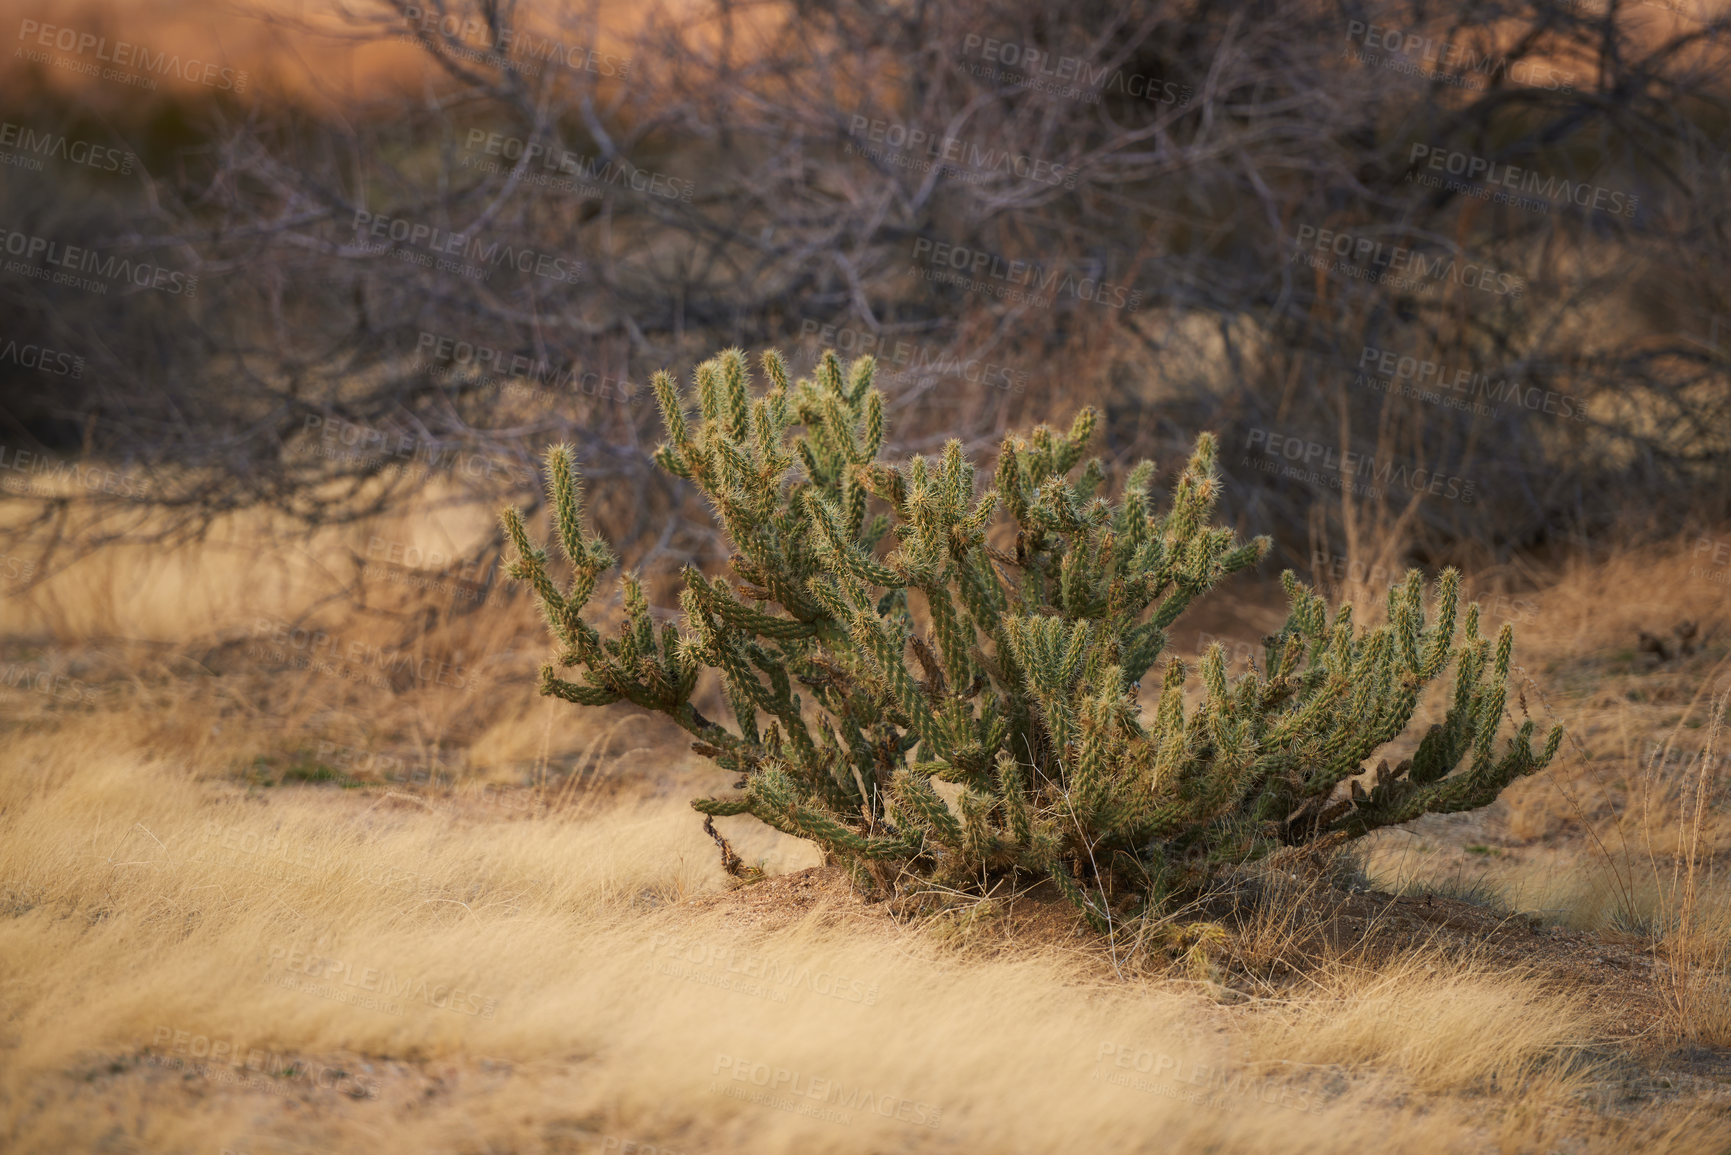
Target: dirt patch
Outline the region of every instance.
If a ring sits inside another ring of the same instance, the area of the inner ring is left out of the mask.
[[[836,866],[814,867],[738,885],[727,890],[695,897],[681,904],[689,909],[717,912],[730,926],[764,932],[783,929],[817,915],[889,920],[890,914],[886,903],[869,901],[855,890],[844,870]]]

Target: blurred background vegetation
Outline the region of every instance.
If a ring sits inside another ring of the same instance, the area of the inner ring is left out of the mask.
[[[195,295],[114,284],[102,293],[40,280],[48,256],[9,254],[0,289],[9,337],[82,357],[77,376],[0,358],[0,441],[32,463],[123,471],[136,485],[34,486],[3,531],[29,546],[38,578],[101,543],[203,534],[225,513],[262,507],[287,515],[283,532],[365,518],[431,486],[458,499],[537,501],[534,462],[549,441],[572,440],[595,490],[598,525],[632,563],[718,560],[721,548],[688,487],[651,466],[660,427],[644,386],[659,367],[683,374],[718,346],[778,347],[805,366],[825,347],[878,353],[898,447],[928,453],[954,435],[987,459],[1004,431],[1100,404],[1108,452],[1176,470],[1195,431],[1221,434],[1229,519],[1278,538],[1281,564],[1501,566],[1566,548],[1655,539],[1724,520],[1731,444],[1731,164],[1727,160],[1726,19],[1684,4],[1551,0],[1179,3],[867,0],[621,5],[357,1],[246,8],[18,7],[5,102],[17,131],[124,150],[127,172],[41,152],[4,170],[1,215],[13,232],[197,275]],[[156,86],[74,72],[114,52],[64,32],[144,46],[123,70]],[[1355,491],[1324,465],[1350,454],[1396,482]],[[1485,196],[1513,165],[1539,182],[1514,205]],[[215,60],[238,76],[165,75],[161,56]],[[1313,477],[1278,472],[1296,451]],[[492,538],[466,559],[497,558]]]

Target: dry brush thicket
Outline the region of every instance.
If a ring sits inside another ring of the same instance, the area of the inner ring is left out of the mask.
[[[1284,1],[1251,4],[932,5],[703,3],[637,11],[379,3],[276,19],[297,51],[376,61],[423,57],[425,79],[348,91],[303,83],[250,107],[229,95],[95,107],[133,132],[136,173],[67,199],[47,180],[9,182],[7,213],[20,233],[89,242],[199,276],[195,301],[154,293],[97,297],[26,280],[5,282],[22,327],[88,358],[84,376],[44,395],[16,375],[6,394],[10,425],[63,455],[85,452],[153,471],[152,495],[192,527],[208,512],[266,503],[319,523],[377,508],[436,472],[534,497],[534,461],[548,440],[575,443],[595,480],[618,479],[645,494],[603,528],[629,552],[711,559],[720,543],[697,528],[664,529],[690,495],[647,470],[634,446],[655,430],[647,378],[725,345],[833,345],[882,360],[900,450],[929,450],[954,435],[975,452],[1082,399],[1102,407],[1114,455],[1181,453],[1194,429],[1216,427],[1238,484],[1233,514],[1278,530],[1283,550],[1389,548],[1412,562],[1484,562],[1612,528],[1619,497],[1635,491],[1665,510],[1665,532],[1724,514],[1727,165],[1722,22],[1619,2],[1615,17],[1549,0],[1347,6]],[[1368,459],[1368,485],[1353,494],[1279,476],[1270,437],[1303,459]],[[88,125],[83,105],[40,94],[43,127]],[[116,498],[103,537],[146,514]],[[1456,500],[1429,500],[1433,475]]]

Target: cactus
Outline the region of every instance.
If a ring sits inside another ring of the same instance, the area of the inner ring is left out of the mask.
[[[1457,643],[1458,572],[1444,570],[1429,598],[1418,570],[1389,591],[1387,624],[1366,632],[1286,572],[1290,616],[1246,674],[1229,680],[1218,644],[1200,656],[1200,700],[1185,706],[1191,666],[1165,654],[1169,629],[1192,601],[1269,551],[1267,537],[1244,543],[1209,521],[1220,492],[1214,438],[1201,436],[1163,514],[1153,507],[1151,461],[1132,468],[1116,501],[1107,501],[1101,461],[1082,462],[1097,416],[1084,408],[1066,433],[1045,426],[1002,443],[992,483],[982,491],[956,440],[936,459],[881,462],[886,418],[870,357],[845,367],[827,352],[809,379],[792,382],[778,353],[762,356],[768,391],[755,396],[744,354],[730,349],[695,370],[696,420],[668,373],[653,379],[668,438],[654,455],[660,466],[700,488],[735,547],[730,580],[684,570],[681,626],[654,627],[638,577],[620,576],[625,624],[608,638],[582,617],[600,576],[617,563],[609,546],[586,531],[578,475],[568,446],[547,451],[548,494],[557,546],[572,574],[561,588],[514,508],[502,520],[518,555],[509,572],[532,587],[559,651],[540,673],[540,692],[592,707],[624,702],[665,714],[694,737],[694,748],[737,777],[733,792],[693,801],[705,817],[745,814],[817,845],[866,889],[895,879],[970,888],[1010,875],[1048,877],[1098,929],[1197,892],[1220,870],[1289,847],[1326,847],[1423,815],[1485,806],[1514,778],[1537,771],[1556,754],[1560,728],[1535,753],[1529,721],[1497,752],[1513,638],[1506,625],[1495,643],[1478,636],[1478,607],[1470,606]],[[1456,674],[1450,709],[1396,768],[1366,762],[1407,727],[1425,687],[1453,664]],[[734,725],[707,718],[691,701],[701,671],[717,673]],[[1138,707],[1139,684],[1164,659],[1151,717]]]

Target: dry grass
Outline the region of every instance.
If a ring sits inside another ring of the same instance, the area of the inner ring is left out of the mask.
[[[1591,1013],[1529,981],[1453,967],[1442,979],[1420,962],[1329,975],[1313,994],[1228,1011],[1185,983],[1102,983],[1063,952],[1035,948],[960,960],[917,929],[846,913],[767,930],[743,929],[680,900],[722,886],[711,849],[677,801],[617,803],[588,815],[451,821],[417,806],[389,807],[292,787],[261,797],[211,789],[194,767],[171,759],[139,760],[119,728],[79,741],[62,731],[33,735],[8,751],[0,875],[8,879],[0,947],[9,1014],[6,1088],[14,1140],[27,1149],[88,1145],[113,1126],[71,1108],[101,1087],[130,1081],[100,1065],[108,1057],[196,1057],[176,1040],[234,1040],[230,1054],[352,1055],[462,1070],[482,1057],[516,1071],[509,1096],[540,1127],[577,1117],[618,1133],[710,1150],[877,1149],[929,1133],[854,1110],[846,1127],[712,1093],[748,1063],[873,1091],[942,1114],[931,1136],[970,1149],[1057,1148],[1080,1130],[1102,1143],[1132,1147],[1158,1134],[1253,1151],[1276,1141],[1323,1151],[1343,1132],[1404,1131],[1428,1148],[1454,1149],[1470,1132],[1470,1113],[1392,1107],[1385,1082],[1438,1094],[1527,1081],[1556,1051],[1589,1045],[1598,1035]],[[425,1118],[392,1136],[393,1150],[446,1149],[452,1112],[483,1111],[466,1131],[497,1149],[535,1149],[534,1128],[487,1117],[466,1072]],[[390,1094],[375,1101],[313,1103],[321,1141],[345,1148],[390,1116]],[[246,1148],[306,1121],[287,1113],[258,1134],[218,1130],[221,1143]],[[131,1138],[159,1148],[156,1107]],[[398,994],[378,1010],[327,996],[350,996]],[[772,864],[799,861],[800,847],[763,847]],[[200,1116],[219,1105],[207,1094],[177,1108]],[[764,985],[768,995],[716,989],[719,981]],[[1218,1099],[1219,1111],[1195,1112],[1185,1094]]]
[[[364,616],[315,607],[346,583],[313,567],[283,575],[260,552],[226,547],[157,560],[142,579],[125,558],[101,558],[5,608],[6,660],[66,671],[95,694],[71,702],[39,688],[0,688],[9,721],[0,768],[0,1146],[19,1151],[622,1151],[632,1141],[675,1151],[1143,1150],[1696,1151],[1731,1145],[1721,1099],[1679,1074],[1659,1090],[1653,1039],[1633,1037],[1592,987],[1455,948],[1366,949],[1375,928],[1342,945],[1307,943],[1325,888],[1309,879],[1304,897],[1276,887],[1206,981],[1156,968],[1116,977],[1099,948],[1066,934],[1014,932],[993,906],[939,922],[908,922],[840,893],[802,907],[727,889],[715,852],[683,801],[712,778],[642,718],[550,710],[530,692],[539,628],[522,604],[437,612],[413,644],[492,672],[472,689],[414,680],[395,687],[289,667],[245,648],[261,590],[274,615],[369,639],[438,602],[372,581]],[[1546,834],[1493,881],[1514,905],[1558,904],[1557,921],[1602,926],[1601,866],[1581,822],[1614,830],[1580,768],[1527,783],[1465,835],[1518,844],[1509,815]],[[1654,806],[1654,858],[1692,845],[1681,889],[1649,871],[1648,911],[1686,902],[1690,983],[1675,1031],[1717,1046],[1731,1020],[1722,986],[1726,894],[1712,875],[1712,785],[1695,772],[1679,807]],[[1436,886],[1450,867],[1441,824],[1374,844],[1365,865],[1383,885]],[[779,877],[817,862],[810,846],[725,819],[734,846]],[[1528,668],[1548,686],[1564,682],[1568,621],[1521,637]],[[1655,799],[1674,771],[1662,757],[1649,768]],[[1596,759],[1614,726],[1583,727]],[[1583,697],[1565,686],[1553,703],[1569,718]],[[397,773],[436,764],[444,776]]]

